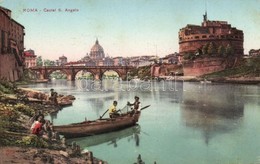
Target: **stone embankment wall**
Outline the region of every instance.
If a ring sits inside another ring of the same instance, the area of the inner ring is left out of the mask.
[[[237,64],[238,63],[238,59],[236,58],[229,59],[225,58],[204,58],[202,59],[198,59],[190,61],[187,61],[183,62],[183,71],[185,76],[200,76],[202,75],[211,73],[221,71],[225,69],[233,66]]]
[[[23,68],[19,66],[18,65],[15,58],[13,54],[4,54],[6,55],[0,54],[0,79],[5,79],[9,81],[14,81],[18,80],[21,76],[23,72]]]

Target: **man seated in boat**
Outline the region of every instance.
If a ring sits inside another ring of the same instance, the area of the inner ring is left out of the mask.
[[[120,116],[120,115],[117,110],[116,108],[117,106],[117,101],[114,101],[113,104],[109,109],[109,114],[110,118],[115,118],[119,116]]]
[[[128,102],[127,105],[129,106],[133,106],[133,108],[131,108],[134,113],[136,112],[140,112],[141,110],[141,102],[139,101],[139,97],[137,96],[135,96],[135,100],[134,103],[132,103]]]

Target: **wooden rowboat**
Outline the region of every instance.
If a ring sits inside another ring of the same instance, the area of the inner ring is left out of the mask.
[[[67,125],[54,126],[54,130],[58,132],[66,138],[72,138],[88,136],[104,133],[120,130],[135,125],[138,121],[141,113],[142,112],[138,111],[134,113],[133,112],[129,112],[115,118],[98,119],[93,121],[86,121],[79,123],[75,123]]]
[[[138,124],[131,127],[120,130],[113,132],[107,133],[91,136],[82,137],[78,138],[74,138],[66,140],[67,143],[71,144],[74,142],[75,142],[83,148],[87,148],[91,146],[99,145],[100,144],[107,143],[108,145],[112,145],[122,139],[126,139],[126,137],[128,141],[131,139],[135,140],[137,143],[136,139],[139,137],[135,137],[135,136],[140,134],[141,128]]]

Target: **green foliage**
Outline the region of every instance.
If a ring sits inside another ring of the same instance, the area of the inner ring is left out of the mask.
[[[194,54],[190,53],[186,53],[185,55],[184,53],[183,59],[186,60],[194,59],[195,58]]]
[[[12,83],[6,80],[0,80],[0,92],[8,94],[14,93],[17,88],[15,84],[16,83]]]
[[[55,66],[55,61],[52,61],[48,59],[44,60],[44,65],[47,66]]]
[[[38,56],[36,59],[36,65],[39,66],[43,66],[43,61],[41,56]]]
[[[233,55],[234,53],[234,49],[229,43],[226,47],[226,48],[225,52],[227,56]]]
[[[237,77],[246,76],[259,77],[260,75],[260,64],[259,60],[255,59],[246,59],[243,61],[241,61],[241,65],[237,67],[231,69],[227,69],[222,71],[216,72],[209,74],[203,76],[203,77],[208,78],[214,78],[231,77]],[[248,65],[248,62],[250,62],[250,65]]]
[[[208,43],[202,47],[202,51],[203,55],[207,55],[208,53],[208,51],[209,43]]]
[[[198,48],[195,52],[196,56],[198,56],[202,55],[202,50]]]
[[[146,79],[151,77],[151,73],[150,72],[151,66],[142,66],[144,67],[139,67],[132,70],[128,75],[128,80],[130,80],[135,76],[137,76],[141,79]]]
[[[20,117],[20,113],[13,108],[12,106],[8,105],[7,105],[0,103],[0,114],[2,117],[3,118],[9,121],[18,121],[16,120]]]
[[[208,54],[208,55],[212,55],[216,54],[217,51],[216,48],[215,44],[212,42],[211,41],[208,47],[208,52],[207,50]]]
[[[48,143],[42,138],[35,135],[32,135],[24,137],[23,136],[22,140],[20,140],[16,141],[16,143],[22,146],[36,147],[39,148],[46,148],[48,147]]]
[[[15,105],[14,108],[14,109],[19,111],[24,114],[28,116],[31,116],[32,117],[35,113],[34,109],[30,108],[29,106],[24,104],[19,103]]]
[[[0,115],[0,140],[2,136],[2,135],[7,123],[6,122],[6,121],[4,117]]]
[[[189,53],[185,53],[183,56],[183,59],[186,60],[190,59]]]
[[[66,79],[67,77],[68,76],[64,73],[59,71],[54,71],[56,72],[51,73],[50,77],[51,75],[51,78],[60,79]]]
[[[224,56],[225,52],[225,47],[222,45],[221,44],[218,48],[217,52],[219,56]]]

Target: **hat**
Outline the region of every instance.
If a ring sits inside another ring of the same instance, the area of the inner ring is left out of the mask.
[[[114,101],[113,104],[117,104],[117,101]]]
[[[135,96],[135,99],[139,99],[139,97],[137,96]]]

